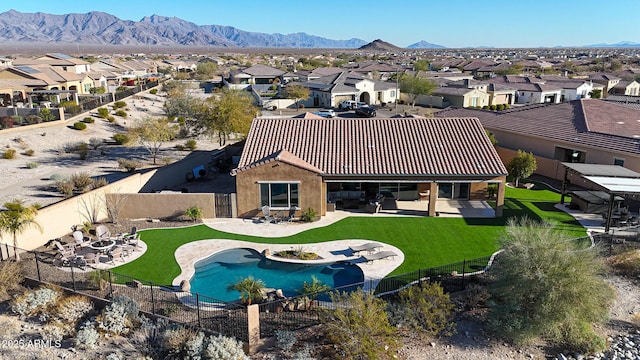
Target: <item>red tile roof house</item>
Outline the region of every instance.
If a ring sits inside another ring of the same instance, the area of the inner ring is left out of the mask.
[[[351,204],[367,201],[382,193],[400,200],[428,199],[425,209],[430,217],[436,215],[438,198],[462,200],[485,200],[488,184],[498,184],[495,216],[502,216],[506,175],[507,171],[477,118],[351,118],[317,119],[285,118],[257,118],[253,120],[238,167],[231,172],[236,177],[237,209],[240,217],[258,216],[263,205],[268,205],[274,210],[287,210],[294,207],[301,211],[311,208],[322,216],[340,201],[349,200]]]
[[[572,162],[623,166],[633,171],[640,172],[640,110],[598,99],[583,99],[561,104],[541,104],[495,112],[467,109],[450,109],[441,111],[435,116],[448,117],[477,117],[485,128],[494,134],[498,141],[497,149],[505,164],[509,161],[518,149],[533,153],[537,159],[537,173],[561,180],[564,176],[564,169],[560,162]]]

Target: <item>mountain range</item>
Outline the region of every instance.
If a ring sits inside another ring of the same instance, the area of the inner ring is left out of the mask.
[[[83,14],[75,14],[55,15],[43,13],[23,13],[12,10],[0,14],[0,43],[66,43],[89,44],[138,45],[175,45],[198,46],[237,47],[313,48],[358,48],[368,42],[355,38],[344,40],[333,40],[303,33],[283,34],[270,34],[244,31],[230,26],[210,25],[198,25],[178,18],[155,15],[145,17],[138,21],[123,20],[107,13],[95,11]]]

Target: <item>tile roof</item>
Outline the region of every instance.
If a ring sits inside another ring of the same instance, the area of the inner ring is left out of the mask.
[[[253,120],[238,167],[242,169],[265,160],[282,150],[286,150],[311,166],[320,169],[325,176],[468,176],[494,176],[507,174],[505,168],[477,118],[340,118],[328,119],[258,118]]]
[[[265,164],[276,161],[279,161],[311,171],[311,172],[322,173],[322,170],[310,164],[296,156],[286,150],[280,150],[276,152],[254,162],[238,168],[232,170],[231,174],[235,175],[239,172],[243,171]]]
[[[629,153],[640,156],[640,146],[638,142],[640,135],[640,111],[631,109],[601,100],[591,99],[583,99],[568,103],[556,104],[541,104],[514,108],[499,112],[493,112],[470,109],[446,109],[437,113],[436,116],[447,117],[455,116],[462,117],[474,116],[479,118],[484,128],[551,140],[555,140],[582,146]]]
[[[258,64],[245,69],[241,71],[248,74],[254,76],[274,76],[274,77],[283,75],[286,72],[266,65]]]

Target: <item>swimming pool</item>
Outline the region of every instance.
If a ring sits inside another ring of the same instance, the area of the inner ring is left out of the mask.
[[[240,299],[240,293],[234,290],[228,290],[227,287],[248,276],[252,276],[256,279],[261,279],[267,288],[282,289],[285,296],[295,296],[303,283],[312,281],[312,275],[317,277],[319,281],[334,288],[363,282],[364,274],[358,266],[352,264],[338,263],[330,263],[319,265],[313,265],[286,263],[266,259],[255,250],[246,248],[235,248],[216,253],[195,263],[195,273],[190,282],[192,293],[196,293],[224,301],[234,301]]]

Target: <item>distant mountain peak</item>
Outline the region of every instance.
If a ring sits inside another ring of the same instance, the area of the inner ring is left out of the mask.
[[[392,51],[390,52],[402,50],[401,48],[390,43],[384,41],[380,39],[377,39],[367,44],[360,47],[359,49],[363,50],[378,51],[386,51],[384,52]]]
[[[446,48],[446,47],[441,45],[435,44],[422,40],[420,41],[415,43],[408,46],[406,47],[409,48],[413,49],[420,48]]]

